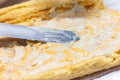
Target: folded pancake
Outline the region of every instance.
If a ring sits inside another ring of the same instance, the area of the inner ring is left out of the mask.
[[[90,2],[89,4],[85,3],[85,4],[81,2],[81,5],[87,5],[85,6],[88,10],[86,14],[84,16],[76,18],[60,18],[60,17],[49,19],[51,20],[42,20],[44,19],[48,19],[49,15],[49,11],[52,6],[52,3],[48,4],[49,1],[54,1],[52,0],[33,0],[28,2],[27,2],[10,7],[6,8],[0,10],[0,22],[12,23],[13,24],[31,25],[48,28],[53,29],[64,30],[68,30],[75,31],[80,38],[80,40],[76,42],[73,42],[69,44],[48,43],[34,42],[27,42],[24,40],[20,40],[8,38],[1,38],[0,41],[0,53],[1,51],[0,58],[0,80],[68,80],[87,75],[100,70],[107,69],[114,66],[120,65],[120,28],[117,26],[120,26],[120,13],[113,11],[105,9],[99,9],[101,8],[96,5],[101,5],[95,1],[99,0],[80,0]],[[95,2],[96,6],[99,10],[95,9],[94,5],[94,9],[86,7],[88,5],[93,5],[92,2]],[[69,1],[67,0],[65,2],[63,3],[68,3]],[[47,6],[46,4],[47,1]]]
[[[51,8],[53,8],[57,6],[60,6],[58,10],[59,11],[66,9],[64,7],[64,5],[67,5],[66,8],[67,9],[72,7],[75,2],[77,2],[80,6],[85,7],[85,9],[89,10],[94,9],[100,9],[104,7],[102,1],[103,0],[31,0],[26,2],[25,2],[17,5],[1,9],[0,12],[0,22],[10,23],[14,24],[33,25],[34,20],[35,20],[40,17],[42,19],[48,19],[50,18],[49,14],[50,16],[50,12],[49,12]]]

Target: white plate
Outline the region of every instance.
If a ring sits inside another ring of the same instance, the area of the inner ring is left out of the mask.
[[[105,5],[109,8],[115,10],[120,11],[120,0],[104,0]]]

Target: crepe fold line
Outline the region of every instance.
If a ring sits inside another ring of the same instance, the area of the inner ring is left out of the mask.
[[[57,5],[70,4],[76,1],[74,0],[32,0],[25,2],[9,7],[5,7],[7,8],[0,9],[0,22],[2,22],[14,24],[30,25],[32,25],[30,26],[34,25],[34,21],[38,18],[45,19],[49,19],[49,13],[50,15],[49,11],[51,8]],[[80,5],[85,7],[88,10],[94,9],[98,9],[98,8],[100,9],[104,7],[104,4],[103,6],[102,0],[76,0]],[[67,5],[68,7],[71,5]]]

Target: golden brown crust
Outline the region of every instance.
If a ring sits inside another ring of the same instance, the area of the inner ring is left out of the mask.
[[[120,55],[116,54],[114,54],[112,55],[107,57],[103,56],[99,57],[95,57],[92,59],[86,60],[76,64],[70,65],[60,68],[55,69],[42,74],[39,74],[30,76],[26,76],[23,80],[69,80],[77,77],[81,77],[92,73],[98,71],[105,69],[107,69],[111,67],[116,66],[120,64],[119,61],[120,63]]]
[[[35,20],[40,17],[40,18],[44,19],[48,19],[49,17],[49,10],[50,8],[59,4],[59,5],[62,4],[66,4],[64,3],[68,4],[72,2],[74,2],[74,0],[32,0],[27,2],[26,2],[13,6],[1,9],[0,12],[0,22],[10,23],[14,24],[33,25],[34,20]],[[88,9],[103,8],[103,5],[102,0],[78,0],[80,4],[81,5],[87,8]]]

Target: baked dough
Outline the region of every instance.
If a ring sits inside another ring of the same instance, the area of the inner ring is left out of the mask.
[[[120,44],[119,38],[120,32],[120,28],[117,27],[120,26],[120,13],[113,11],[105,9],[100,9],[101,5],[97,11],[98,7],[96,4],[97,9],[89,9],[87,13],[84,17],[78,18],[54,18],[50,20],[46,21],[42,21],[41,18],[43,19],[47,19],[46,14],[48,17],[48,9],[53,5],[46,5],[45,1],[50,1],[51,3],[51,0],[38,1],[37,3],[35,0],[32,1],[31,1],[16,5],[11,7],[5,8],[0,10],[0,22],[12,23],[13,24],[32,25],[36,26],[43,27],[58,29],[64,29],[76,31],[81,38],[81,40],[80,41],[68,44],[46,43],[43,44],[39,42],[35,43],[33,41],[32,45],[31,42],[26,45],[21,45],[20,46],[19,41],[13,39],[1,40],[4,45],[0,45],[0,53],[1,51],[0,58],[1,62],[0,63],[0,80],[68,80],[87,75],[100,70],[107,69],[111,67],[116,66],[120,64],[120,57],[119,53],[120,48],[119,44]],[[98,39],[98,43],[100,45],[93,45],[96,43],[93,40],[97,40],[96,38],[95,39],[93,38],[96,34],[100,33],[100,36],[95,36],[101,39]],[[100,31],[106,32],[105,35],[102,35],[102,32],[96,32],[95,33],[97,26]],[[91,52],[90,50],[94,51],[97,47],[98,51],[99,52]],[[103,42],[99,42],[102,39],[108,39]],[[86,42],[82,40],[85,36]],[[91,0],[91,1],[95,2],[99,0]],[[40,1],[41,5],[41,8],[38,3]],[[84,42],[81,46],[81,41]],[[14,45],[8,44],[12,42],[12,43]],[[50,23],[55,23],[54,22],[58,24],[52,24]],[[94,39],[92,40],[88,39],[89,38]],[[68,23],[66,24],[61,24],[63,23]],[[93,41],[91,42],[89,44],[89,41]],[[103,43],[106,45],[101,45]],[[35,6],[39,6],[39,8],[37,7]],[[29,2],[29,5],[25,5],[28,4]],[[72,46],[73,48],[69,47]],[[100,3],[95,3],[98,4]],[[57,27],[60,26],[62,27]],[[87,30],[87,35],[86,33]]]
[[[49,11],[51,8],[56,6],[57,5],[65,4],[70,4],[76,1],[74,0],[32,0],[27,2],[26,2],[13,6],[1,9],[0,12],[0,22],[2,22],[16,24],[30,25],[32,26],[34,22],[34,20],[35,20],[40,17],[42,19],[49,19],[49,13],[50,15]],[[81,6],[87,7],[85,8],[89,10],[92,9],[97,9],[95,8],[99,9],[98,8],[100,9],[104,7],[102,1],[103,0],[77,0]],[[68,5],[69,8],[70,5]]]

